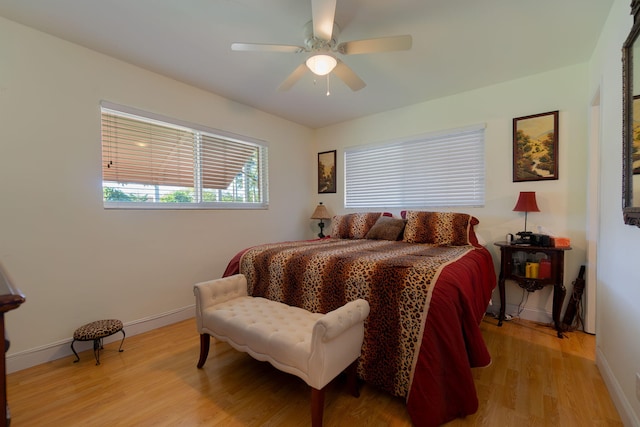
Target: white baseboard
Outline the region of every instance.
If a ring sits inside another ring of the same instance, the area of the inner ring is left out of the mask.
[[[605,356],[601,351],[599,347],[596,347],[596,362],[614,404],[625,427],[640,427],[640,421],[634,411],[629,401],[625,395],[619,383],[616,379]]]
[[[524,308],[520,314],[518,315],[519,306],[514,304],[507,304],[505,308],[505,314],[514,318],[519,318],[540,323],[552,323],[553,320],[552,313],[542,310],[536,309]],[[499,310],[499,305],[491,305],[487,311],[492,312],[497,317]]]
[[[525,307],[519,315],[520,318],[531,321],[541,323],[553,323],[553,316],[551,312],[543,311],[545,310],[527,308]],[[516,317],[519,309],[517,305],[511,305],[507,304],[506,309],[506,313],[510,314],[514,317]]]
[[[61,358],[70,356],[74,357],[70,345],[72,341],[72,337],[67,339],[39,347],[12,354],[6,355],[6,372],[10,373],[22,370],[34,366]],[[126,337],[130,337],[191,318],[195,317],[195,304],[154,316],[125,323],[124,325]],[[92,349],[93,342],[77,342],[73,345],[78,353],[87,350]],[[122,336],[120,333],[104,338],[104,343],[122,340]]]

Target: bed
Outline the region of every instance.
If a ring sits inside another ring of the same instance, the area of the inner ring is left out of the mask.
[[[496,277],[490,253],[478,243],[473,227],[479,221],[468,214],[410,211],[402,213],[405,218],[395,218],[379,213],[358,213],[333,217],[330,237],[316,240],[274,243],[257,246],[242,251],[231,260],[224,275],[242,273],[247,277],[249,293],[301,307],[314,312],[326,313],[354,299],[363,298],[370,302],[371,312],[365,324],[365,338],[357,373],[367,383],[405,399],[410,417],[415,426],[435,426],[477,412],[478,402],[471,368],[487,366],[491,360],[479,327],[496,283]]]

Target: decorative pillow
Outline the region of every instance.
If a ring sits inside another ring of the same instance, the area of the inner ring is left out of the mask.
[[[479,224],[479,220],[475,217],[472,216],[471,218],[469,232],[469,243],[473,245],[479,247],[484,245],[479,242],[479,239],[475,232],[475,225]]]
[[[331,237],[346,239],[363,239],[376,222],[382,213],[378,212],[376,213],[357,213],[333,216],[332,220]]]
[[[470,244],[470,233],[472,222],[472,216],[467,214],[444,212],[434,212],[406,211],[407,223],[405,229],[403,241],[411,243],[425,243],[434,244],[442,246],[461,246]]]
[[[387,216],[380,216],[365,237],[366,239],[387,240],[393,241],[398,240],[405,226],[405,220],[394,218]]]

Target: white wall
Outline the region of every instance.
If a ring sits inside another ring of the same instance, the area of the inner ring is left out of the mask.
[[[570,295],[571,285],[586,257],[585,225],[586,221],[587,108],[588,102],[585,89],[587,84],[587,63],[504,83],[324,128],[316,131],[316,147],[318,151],[338,149],[338,192],[334,195],[323,195],[322,200],[333,213],[343,213],[344,147],[382,141],[486,122],[485,144],[486,148],[486,202],[483,208],[468,209],[454,208],[474,215],[481,220],[476,232],[487,242],[499,272],[499,252],[492,242],[503,240],[507,232],[515,233],[524,229],[524,214],[512,211],[520,191],[535,191],[541,213],[529,213],[527,227],[531,231],[539,224],[561,236],[570,237],[573,249],[565,254],[565,284]],[[559,180],[512,183],[512,118],[554,110],[559,110]],[[547,322],[551,322],[552,300],[552,286],[530,295],[521,317]],[[524,293],[515,283],[507,282],[507,312],[514,315]],[[495,312],[499,306],[499,297],[496,289],[493,299]]]
[[[601,96],[601,138],[602,144],[600,160],[601,175],[600,222],[597,272],[598,276],[597,301],[597,362],[626,426],[640,426],[640,403],[636,395],[636,373],[640,372],[640,325],[640,271],[638,267],[638,253],[640,249],[640,228],[624,225],[621,208],[622,156],[622,109],[621,48],[632,25],[628,0],[616,0],[613,6],[591,61],[589,71],[589,93],[593,96],[599,89]]]
[[[191,317],[193,300],[192,284],[207,279],[221,276],[229,259],[242,248],[264,242],[305,238],[311,229],[310,215],[317,202],[309,196],[316,180],[307,174],[315,165],[315,154],[310,144],[312,130],[228,100],[0,18],[0,261],[26,297],[26,304],[6,316],[11,343],[9,357],[58,345],[58,353],[66,348],[74,330],[83,323],[104,318],[117,318],[128,324],[182,310]],[[249,211],[235,210],[178,211],[106,210],[102,206],[99,103],[101,99],[268,141],[270,176],[270,209]]]

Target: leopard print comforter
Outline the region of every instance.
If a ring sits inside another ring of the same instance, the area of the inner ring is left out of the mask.
[[[265,297],[314,312],[327,313],[350,301],[360,298],[367,300],[372,308],[365,324],[365,335],[358,371],[360,378],[397,396],[408,397],[419,351],[433,287],[439,274],[444,267],[474,250],[474,246],[445,247],[423,244],[374,240],[325,239],[261,245],[247,250],[240,261],[240,272],[247,276],[249,295]]]

